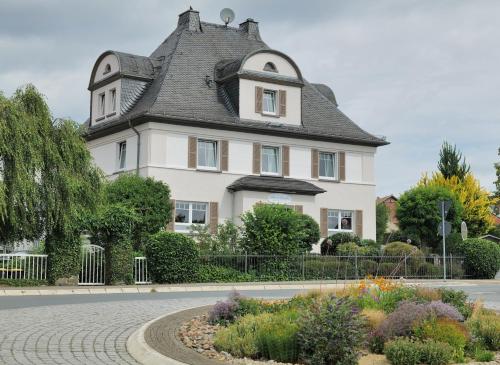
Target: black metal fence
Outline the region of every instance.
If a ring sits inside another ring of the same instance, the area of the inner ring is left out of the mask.
[[[242,255],[208,255],[202,256],[202,264],[225,269],[236,275],[242,274],[242,281],[249,280],[265,281],[270,280],[334,280],[357,279],[369,276],[377,277],[423,279],[443,279],[446,265],[446,279],[462,279],[472,276],[465,270],[463,257],[448,256],[444,261],[442,256],[415,257],[371,256],[323,256],[310,254],[296,256]]]

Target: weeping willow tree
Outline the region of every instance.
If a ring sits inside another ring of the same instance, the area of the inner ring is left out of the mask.
[[[49,265],[57,260],[50,256],[59,250],[56,246],[68,241],[76,242],[78,216],[81,212],[94,209],[100,197],[101,173],[93,164],[85,143],[78,131],[78,125],[73,121],[59,119],[54,123],[45,99],[34,86],[30,85],[18,90],[10,99],[0,94],[0,242],[11,243],[25,239],[32,240],[46,237],[46,244],[49,255]],[[61,265],[68,269],[71,265],[66,264]],[[64,275],[64,269],[59,273]]]

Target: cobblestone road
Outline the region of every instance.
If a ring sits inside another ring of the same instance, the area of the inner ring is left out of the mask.
[[[190,307],[210,304],[216,302],[215,298],[203,298],[123,301],[35,307],[18,309],[9,309],[0,311],[0,364],[10,365],[23,364],[138,364],[126,351],[126,342],[131,333],[146,322],[163,314]]]

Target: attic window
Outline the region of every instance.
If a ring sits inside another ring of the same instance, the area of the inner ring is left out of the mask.
[[[270,62],[267,62],[264,67],[264,71],[272,72],[276,72],[277,73],[278,71],[274,63]]]
[[[111,68],[110,64],[106,64],[105,69],[103,73],[103,74],[107,74],[107,73],[111,72]]]

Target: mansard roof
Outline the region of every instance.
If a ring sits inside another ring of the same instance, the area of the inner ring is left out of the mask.
[[[386,145],[388,142],[365,131],[346,116],[329,97],[325,97],[323,92],[303,78],[298,71],[302,88],[302,125],[298,126],[241,119],[232,105],[223,84],[216,82],[218,70],[227,75],[240,69],[241,62],[256,52],[278,52],[271,49],[262,41],[258,32],[257,23],[249,20],[238,28],[199,21],[198,12],[188,11],[181,15],[178,26],[149,57],[131,55],[119,52],[113,52],[118,56],[123,72],[150,79],[147,87],[126,113],[115,119],[90,126],[86,133],[86,139],[94,139],[129,127],[129,121],[136,124],[153,120],[161,122],[275,135],[297,138],[376,146]],[[285,55],[288,60],[298,69],[291,59]]]

